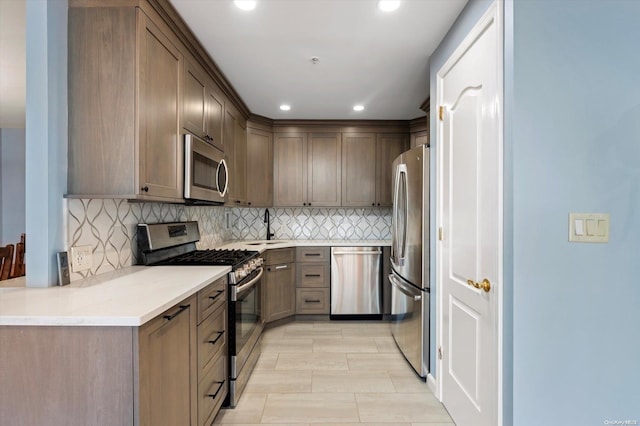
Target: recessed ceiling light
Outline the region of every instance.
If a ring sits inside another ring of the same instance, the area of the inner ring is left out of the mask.
[[[365,109],[363,105],[355,105],[353,108],[354,111],[363,111]]]
[[[399,8],[400,4],[400,0],[379,0],[377,6],[378,4],[378,9],[384,12],[390,12],[394,11]]]
[[[256,0],[234,0],[234,4],[239,8],[246,11],[250,11],[254,9],[255,9],[257,2]]]
[[[282,105],[280,105],[280,110],[284,111],[288,111],[292,108],[288,105],[284,104]]]

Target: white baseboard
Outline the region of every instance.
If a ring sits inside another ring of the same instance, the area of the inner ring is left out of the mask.
[[[427,385],[428,387],[436,397],[440,401],[440,397],[438,393],[438,388],[436,379],[432,374],[428,374],[427,377]]]

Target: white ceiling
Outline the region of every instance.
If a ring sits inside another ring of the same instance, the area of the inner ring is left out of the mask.
[[[255,10],[248,12],[236,8],[231,0],[170,0],[226,77],[253,113],[276,119],[412,119],[425,115],[419,107],[429,94],[429,58],[468,0],[403,0],[399,9],[391,13],[379,12],[376,0],[259,0]],[[355,113],[351,108],[356,104],[365,105],[365,111]],[[278,110],[281,103],[291,104],[291,110],[287,112]],[[313,56],[320,58],[315,66],[311,61]]]
[[[26,20],[25,16],[26,4],[25,0],[0,0],[0,128],[25,128],[26,71]]]

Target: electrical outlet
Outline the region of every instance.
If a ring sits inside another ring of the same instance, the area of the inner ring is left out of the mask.
[[[92,263],[92,246],[88,245],[89,246],[79,246],[71,247],[71,268],[72,272],[79,272],[91,269]]]

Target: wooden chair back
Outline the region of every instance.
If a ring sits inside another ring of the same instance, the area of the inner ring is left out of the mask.
[[[14,248],[14,244],[10,244],[4,247],[0,247],[0,280],[5,280],[9,278],[12,269]]]
[[[24,232],[21,236],[20,242],[16,244],[15,251],[15,258],[11,272],[11,276],[12,278],[16,277],[20,277],[25,275],[25,265],[24,261],[25,251],[25,236]]]

